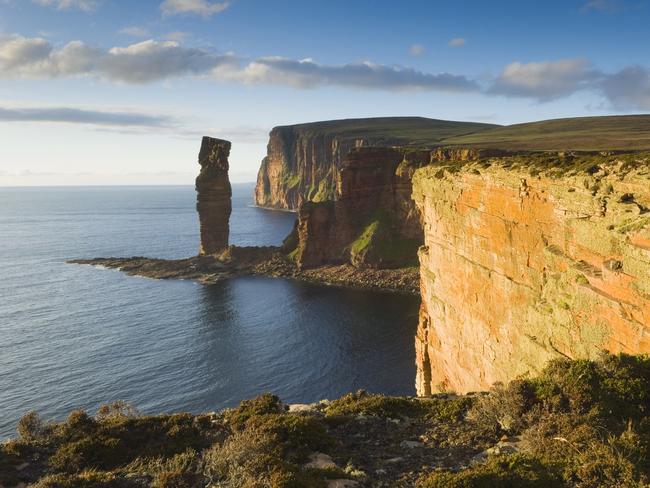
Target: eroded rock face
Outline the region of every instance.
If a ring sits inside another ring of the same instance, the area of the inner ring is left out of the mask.
[[[613,352],[650,353],[650,175],[647,155],[627,163],[612,161],[563,174],[536,171],[524,164],[494,160],[489,168],[480,163],[469,163],[453,172],[434,165],[415,172],[413,194],[424,221],[424,245],[420,251],[422,304],[416,342],[418,393],[425,394],[441,390],[467,391],[484,390],[496,382],[539,372],[550,358],[594,358],[602,349]]]
[[[230,152],[231,145],[229,141],[207,137],[203,137],[198,160],[201,167],[200,173],[196,179],[197,203],[197,210],[199,215],[200,229],[200,255],[219,253],[228,247],[229,239],[229,220],[232,208],[231,203],[232,191],[228,176],[229,164],[228,159]]]
[[[405,266],[416,259],[416,251],[421,243],[422,235],[419,214],[411,198],[411,178],[415,169],[429,162],[430,151],[406,151],[395,148],[359,148],[349,153],[338,174],[335,200],[322,202],[306,202],[301,205],[298,214],[296,263],[302,268],[316,267],[323,264],[348,262],[357,266],[369,266],[383,268]]]
[[[258,175],[255,197],[256,205],[284,209],[297,210],[303,201],[319,201],[334,200],[339,173],[350,150],[361,147],[409,147],[430,148],[439,147],[443,139],[456,135],[472,133],[494,127],[486,124],[436,120],[418,117],[390,117],[386,118],[351,119],[327,121],[276,127],[271,131],[266,156],[262,162]],[[459,150],[447,150],[449,154],[457,154]]]
[[[334,199],[338,170],[345,157],[353,148],[371,144],[377,141],[361,138],[342,138],[332,134],[315,134],[298,126],[284,126],[275,128],[271,131],[267,150],[267,155],[262,162],[258,175],[255,193],[255,201],[257,205],[273,208],[297,210],[303,201],[325,201]]]

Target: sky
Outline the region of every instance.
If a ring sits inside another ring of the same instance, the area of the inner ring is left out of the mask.
[[[272,126],[313,121],[372,116],[413,116],[507,124],[552,118],[650,112],[650,29],[650,0],[467,1],[289,0],[0,0],[0,186],[28,185],[139,184],[191,184],[198,170],[197,156],[202,134],[232,140],[230,176],[233,182],[254,181]]]

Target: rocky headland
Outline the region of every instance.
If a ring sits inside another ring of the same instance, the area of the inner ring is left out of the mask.
[[[479,127],[474,135],[458,134],[462,127],[449,122],[445,144],[434,148],[353,146],[345,156],[337,152],[336,160],[311,152],[307,171],[313,175],[330,168],[334,187],[325,199],[300,196],[295,229],[280,247],[242,248],[227,245],[231,190],[227,177],[230,142],[205,137],[199,156],[201,173],[197,179],[198,207],[201,223],[201,255],[181,260],[164,260],[140,257],[79,260],[75,263],[100,265],[151,278],[195,279],[208,284],[242,274],[289,278],[330,285],[420,294],[422,301],[418,331],[415,340],[418,394],[450,390],[463,392],[486,389],[496,382],[536,373],[552,358],[595,358],[602,350],[635,354],[650,352],[650,153],[637,151],[650,139],[650,116],[634,116],[556,121],[501,128]],[[282,141],[282,168],[287,168],[288,154],[298,148],[321,147],[324,133],[352,135],[352,127],[370,133],[368,120],[342,121],[339,130],[331,122],[273,129],[269,148]],[[420,124],[433,122],[418,119],[407,141],[423,140]],[[430,139],[441,136],[442,121],[435,121],[438,131]],[[485,134],[492,134],[497,143],[485,142]],[[384,126],[388,119],[377,119],[375,128]],[[327,143],[343,149],[336,137]],[[602,144],[611,144],[614,150],[601,151]],[[404,124],[392,129],[405,135]],[[468,148],[453,144],[466,139]],[[400,119],[400,124],[415,123],[410,119]],[[607,134],[621,138],[610,143]],[[263,163],[260,174],[269,176]],[[302,183],[303,172],[294,174]],[[558,137],[554,147],[548,138]]]
[[[235,277],[256,275],[277,278],[283,278],[316,284],[354,289],[380,291],[419,295],[419,271],[417,267],[390,269],[359,268],[348,264],[336,265],[326,265],[310,269],[301,269],[278,247],[239,247],[231,246],[219,255],[189,257],[185,259],[171,260],[142,257],[131,257],[125,258],[115,257],[71,260],[70,263],[88,265],[116,269],[126,274],[156,279],[176,279],[195,280],[206,285],[217,284],[222,280]]]

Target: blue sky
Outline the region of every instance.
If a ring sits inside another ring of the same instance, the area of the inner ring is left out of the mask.
[[[130,184],[191,183],[196,170],[196,156],[202,133],[232,140],[231,174],[233,181],[252,181],[263,156],[268,132],[275,125],[336,118],[400,115],[417,115],[446,119],[483,121],[503,124],[570,116],[650,112],[650,62],[648,58],[650,5],[644,0],[569,0],[542,2],[330,0],[326,2],[277,0],[0,0],[0,185],[57,184]]]

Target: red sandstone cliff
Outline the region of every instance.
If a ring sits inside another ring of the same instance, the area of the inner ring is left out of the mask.
[[[418,393],[424,394],[447,389],[462,392],[486,389],[495,382],[537,373],[549,359],[557,357],[594,358],[601,350],[632,353],[650,353],[650,155],[637,155],[566,158],[549,155],[492,159],[452,166],[433,165],[416,172],[413,182],[415,200],[423,215],[424,245],[420,251],[422,308],[416,340]]]
[[[485,124],[445,121],[415,117],[392,117],[390,118],[354,119],[331,121],[276,127],[271,131],[266,156],[262,162],[258,175],[255,193],[255,201],[257,205],[274,208],[297,210],[303,201],[321,202],[334,199],[340,170],[349,152],[354,148],[374,146],[405,146],[435,147],[444,137],[482,131],[496,126]]]
[[[298,214],[296,249],[292,255],[300,268],[316,267],[323,264],[348,262],[357,266],[369,266],[381,268],[399,267],[415,264],[417,249],[422,241],[422,231],[418,212],[411,198],[411,180],[414,170],[429,163],[430,151],[407,151],[396,148],[360,148],[350,152],[338,173],[336,193],[333,200],[322,202],[306,202],[301,205]]]
[[[228,159],[230,152],[231,145],[229,141],[207,137],[203,137],[198,160],[201,167],[200,173],[196,179],[197,203],[197,210],[199,215],[200,229],[200,254],[213,254],[222,251],[228,247],[229,235],[229,220],[231,212],[231,199],[232,193],[228,175],[229,165]]]

